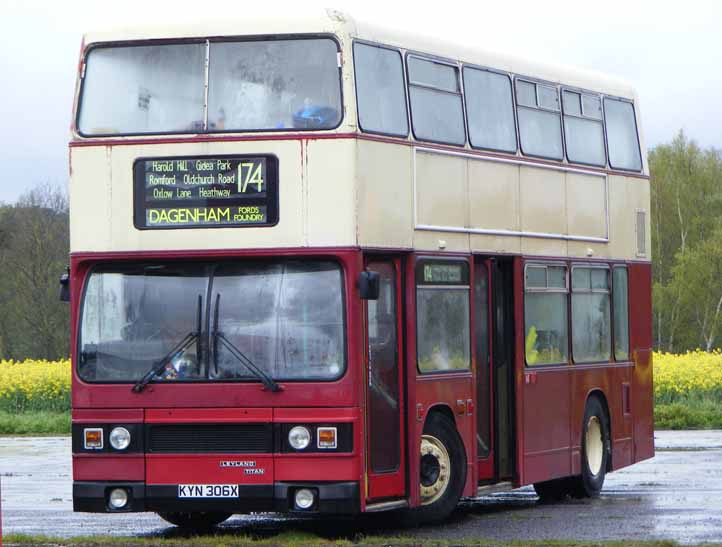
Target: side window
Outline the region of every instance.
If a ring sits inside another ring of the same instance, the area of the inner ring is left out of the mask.
[[[567,309],[568,279],[566,266],[558,265],[536,265],[528,264],[525,273],[525,298],[524,302],[525,324],[525,350],[527,366],[560,363],[566,363],[568,359],[568,332]]]
[[[613,270],[613,285],[614,319],[614,354],[617,361],[629,360],[629,319],[628,288],[628,272],[626,267],[615,267]]]
[[[563,99],[564,128],[567,158],[571,162],[597,166],[605,166],[606,162],[601,99],[599,95],[564,90],[562,95]]]
[[[421,260],[416,265],[417,347],[417,362],[419,371],[423,373],[456,370],[468,370],[470,366],[470,315],[469,300],[470,296],[469,269],[468,262]]]
[[[459,84],[458,69],[454,66],[422,59],[414,56],[408,56],[409,95],[414,135],[417,139],[452,144],[462,145],[466,142],[461,92]]]
[[[579,363],[609,361],[611,356],[611,333],[610,300],[609,269],[604,267],[572,267],[572,347],[574,362]]]
[[[354,43],[354,63],[359,121],[360,128],[365,132],[380,133],[397,136],[408,136],[408,119],[403,74],[402,58],[398,51],[386,48],[358,43]]]
[[[617,169],[640,171],[642,167],[634,108],[631,102],[604,98],[605,123],[606,127],[610,167]]]
[[[519,127],[521,149],[525,155],[558,160],[563,160],[563,152],[561,132],[560,107],[558,89],[554,86],[516,79],[517,112]]]
[[[470,142],[472,147],[510,152],[517,152],[517,143],[513,106],[511,81],[508,76],[490,71],[464,67],[463,74]]]

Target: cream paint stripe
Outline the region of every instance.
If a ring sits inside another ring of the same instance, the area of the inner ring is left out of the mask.
[[[413,217],[415,230],[475,234],[482,235],[524,237],[600,243],[609,243],[610,225],[609,200],[609,187],[607,174],[581,169],[562,166],[537,164],[531,165],[527,162],[504,158],[481,157],[468,153],[441,150],[423,147],[414,147],[413,160]],[[416,156],[418,152],[431,154],[465,158],[471,160],[516,165],[522,167],[536,168],[603,178],[605,191],[605,236],[601,237],[559,234],[555,233],[506,230],[483,229],[449,226],[418,224],[417,193],[417,167]]]

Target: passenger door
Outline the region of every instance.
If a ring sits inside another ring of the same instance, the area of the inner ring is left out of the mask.
[[[477,259],[474,271],[474,300],[475,320],[474,347],[476,355],[476,427],[478,476],[480,482],[511,479],[513,474],[513,454],[515,445],[513,435],[513,376],[514,330],[512,285],[513,265],[510,261],[501,262],[495,259]]]
[[[401,335],[401,292],[400,261],[396,259],[370,259],[366,265],[367,270],[380,273],[380,292],[378,300],[367,300],[365,318],[367,381],[367,415],[366,419],[367,441],[367,499],[374,500],[404,496],[405,492],[404,407],[402,368],[399,361],[402,354]]]

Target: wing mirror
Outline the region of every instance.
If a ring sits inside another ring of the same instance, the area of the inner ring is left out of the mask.
[[[60,285],[60,290],[59,297],[60,301],[65,302],[70,302],[70,283],[69,268],[66,273],[62,274],[59,281]]]
[[[366,300],[376,300],[379,298],[380,288],[380,273],[366,270],[360,273],[358,278],[357,285],[361,299]]]

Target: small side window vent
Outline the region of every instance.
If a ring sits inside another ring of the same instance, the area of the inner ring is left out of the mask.
[[[646,211],[642,210],[636,210],[636,224],[637,256],[647,256],[646,241]]]

